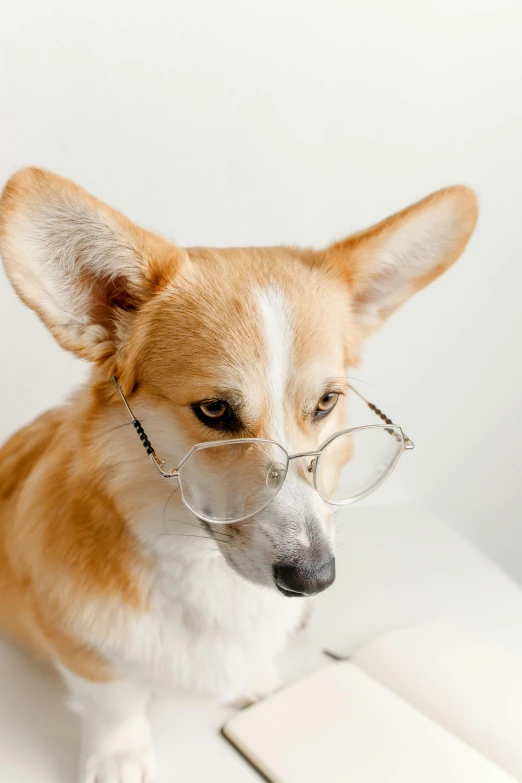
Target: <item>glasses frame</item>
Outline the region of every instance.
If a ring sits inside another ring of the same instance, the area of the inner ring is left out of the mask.
[[[404,451],[414,449],[414,443],[403,431],[401,427],[395,424],[381,411],[356,390],[351,387],[373,412],[385,421],[385,424],[366,425],[345,429],[332,434],[316,450],[290,454],[281,444],[274,440],[259,438],[243,438],[202,442],[196,444],[189,449],[176,468],[165,471],[165,460],[159,458],[146,435],[140,422],[134,415],[115,375],[112,379],[132,420],[133,425],[155,468],[164,480],[177,479],[182,501],[189,511],[202,520],[211,524],[232,524],[244,521],[258,514],[273,502],[285,482],[289,464],[292,460],[302,458],[312,458],[307,469],[313,476],[313,486],[323,501],[330,505],[337,506],[350,505],[363,499],[379,488],[392,473]],[[256,443],[277,446],[286,455],[285,476],[270,499],[256,511],[242,517],[229,520],[216,520],[196,512],[189,504],[184,495],[182,482],[180,478],[180,471],[194,453],[205,449],[222,446],[242,445],[247,443]],[[400,436],[401,448],[380,479],[368,489],[347,500],[341,501],[327,500],[321,493],[317,485],[317,466],[321,456],[326,447],[339,437],[359,431],[376,429],[385,430],[393,437]]]

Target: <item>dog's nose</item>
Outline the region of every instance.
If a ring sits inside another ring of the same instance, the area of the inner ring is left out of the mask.
[[[332,557],[317,566],[305,565],[290,565],[276,564],[273,569],[275,585],[285,596],[297,596],[301,597],[314,595],[328,588],[335,581],[335,558]]]

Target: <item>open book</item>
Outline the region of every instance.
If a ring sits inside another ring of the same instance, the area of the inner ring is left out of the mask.
[[[442,619],[390,633],[364,645],[350,660],[332,663],[233,717],[222,730],[225,736],[271,783],[511,783],[522,780],[522,658],[512,651],[482,637],[451,619]]]

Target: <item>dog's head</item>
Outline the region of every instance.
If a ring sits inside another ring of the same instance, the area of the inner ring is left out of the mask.
[[[194,444],[211,440],[253,437],[276,440],[290,453],[314,451],[330,434],[343,428],[345,406],[336,402],[346,390],[346,368],[357,363],[364,340],[405,300],[444,272],[460,255],[474,228],[477,212],[476,196],[464,186],[444,189],[363,232],[318,252],[287,247],[235,249],[181,249],[139,228],[71,182],[41,170],[27,169],[16,174],[7,185],[0,206],[0,249],[9,278],[24,302],[34,309],[63,347],[94,363],[105,407],[122,422],[126,413],[109,379],[115,374],[159,455],[174,467]],[[305,468],[295,462],[273,503],[248,521],[221,527],[208,525],[229,564],[252,582],[277,586],[285,594],[311,594],[327,587],[334,579],[333,527],[330,508],[313,488]],[[204,457],[208,471],[208,502],[222,490],[223,470],[211,462],[220,456],[209,450]],[[110,441],[115,452],[128,447],[128,434],[113,429]],[[139,475],[155,469],[140,451]],[[178,515],[188,521],[192,515],[180,509]],[[332,481],[341,465],[331,465]]]

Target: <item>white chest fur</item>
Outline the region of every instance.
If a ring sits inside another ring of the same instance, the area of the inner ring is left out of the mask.
[[[225,701],[238,697],[263,671],[284,646],[290,633],[298,626],[303,613],[303,600],[296,598],[286,598],[269,589],[250,584],[232,571],[210,542],[192,540],[182,544],[178,538],[172,547],[163,548],[148,588],[149,611],[138,612],[126,606],[98,606],[91,617],[89,641],[114,663],[115,669],[121,676],[144,682],[157,688],[206,694]]]

